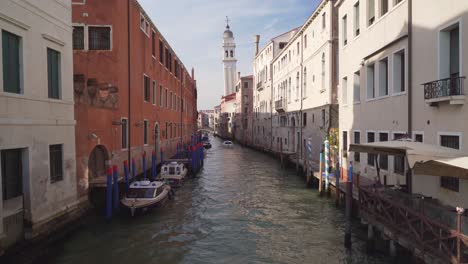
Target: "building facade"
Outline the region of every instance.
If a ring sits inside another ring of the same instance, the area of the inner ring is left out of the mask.
[[[0,87],[0,193],[2,197],[0,204],[0,252],[17,242],[47,234],[72,220],[78,211],[76,186],[75,135],[75,124],[73,104],[71,5],[70,1],[30,1],[6,0],[0,2],[0,28],[1,34]],[[57,224],[54,220],[59,217],[63,220]]]
[[[234,136],[235,140],[241,143],[241,144],[248,145],[252,144],[253,133],[252,118],[252,111],[253,107],[252,103],[253,91],[253,76],[244,76],[239,79],[236,86],[236,94],[235,113]]]
[[[259,51],[260,34],[255,36],[255,55],[253,63],[253,80],[254,84],[253,99],[253,124],[254,134],[253,143],[256,148],[268,150],[272,149],[272,112],[274,108],[272,98],[272,75],[273,73],[271,64],[273,60],[287,44],[289,40],[293,37],[297,30],[298,29],[293,29],[274,38],[268,41],[266,45]]]
[[[274,107],[273,116],[272,150],[295,153],[299,159],[303,160],[307,139],[312,142],[312,155],[316,161],[323,148],[322,144],[333,129],[338,129],[338,112],[336,79],[337,67],[336,58],[337,51],[336,42],[336,9],[333,1],[322,1],[303,25],[297,30],[284,48],[275,57],[272,62],[273,76],[272,86]]]
[[[77,1],[73,6],[74,88],[75,112],[77,123],[76,132],[78,189],[82,199],[86,199],[89,186],[102,184],[107,166],[113,164],[118,165],[120,174],[123,174],[123,161],[136,159],[137,173],[142,173],[143,152],[146,152],[147,163],[149,165],[153,149],[159,157],[162,150],[166,159],[175,155],[177,145],[189,142],[197,127],[197,113],[196,106],[197,92],[193,69],[189,72],[161,33],[136,0],[117,1],[105,0],[102,1]],[[109,13],[110,8],[115,11]]]

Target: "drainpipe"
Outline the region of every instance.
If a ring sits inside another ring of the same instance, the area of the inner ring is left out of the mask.
[[[130,51],[131,53],[130,42],[130,11],[131,0],[128,0],[127,19],[127,43],[128,49],[127,53],[128,57],[128,66],[127,64],[128,70],[128,125],[127,123],[128,127],[127,126],[128,132],[128,160],[130,163],[131,159],[131,131],[132,127],[131,108],[131,94],[130,90],[131,82],[131,63],[130,59],[131,59]]]
[[[408,136],[412,138],[412,54],[412,44],[413,40],[412,23],[412,6],[413,0],[408,0],[408,57],[408,112]],[[407,179],[408,191],[411,195],[412,191],[412,175],[413,171],[409,170],[406,175]]]
[[[303,61],[304,55],[303,57],[304,47],[304,40],[303,33],[301,33],[301,46],[300,44],[301,52],[301,57],[300,66],[301,74],[301,83],[300,88],[301,86],[300,106],[300,112],[299,110],[300,116],[299,118],[300,122],[300,138],[297,140],[301,141],[299,142],[300,150],[300,157],[302,160],[303,156],[303,148],[302,144],[303,140],[303,126],[304,122],[303,117],[303,90],[305,89],[304,84],[304,70]],[[298,164],[299,162],[299,156],[297,162]]]

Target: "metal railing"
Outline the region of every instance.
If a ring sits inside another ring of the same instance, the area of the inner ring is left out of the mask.
[[[261,82],[258,82],[256,88],[259,90],[263,88],[263,81],[259,81]]]
[[[444,97],[460,95],[464,95],[464,91],[463,86],[465,77],[453,77],[449,78],[443,79],[430,82],[424,83],[424,97],[426,100]]]

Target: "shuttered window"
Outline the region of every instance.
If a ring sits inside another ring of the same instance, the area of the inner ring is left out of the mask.
[[[3,66],[3,88],[5,92],[21,94],[20,72],[21,68],[20,63],[20,47],[21,37],[13,34],[6,31],[2,31],[2,44]]]
[[[48,97],[50,98],[59,99],[60,97],[60,54],[59,52],[49,48],[47,48],[47,60],[48,82]]]
[[[55,145],[49,145],[50,165],[49,163],[50,169],[50,175],[51,183],[54,183],[63,180],[63,145],[59,144]]]
[[[3,200],[8,200],[22,195],[22,179],[23,175],[22,170],[22,149],[10,149],[8,150],[2,150],[0,156],[1,154],[1,166],[2,184],[2,188]]]

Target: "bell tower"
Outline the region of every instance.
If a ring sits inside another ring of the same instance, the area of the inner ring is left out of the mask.
[[[233,32],[230,29],[228,16],[226,18],[226,28],[223,35],[223,56],[224,78],[224,96],[231,94],[236,92],[235,87],[237,81],[237,74],[236,65],[237,63],[235,47],[236,48]]]

